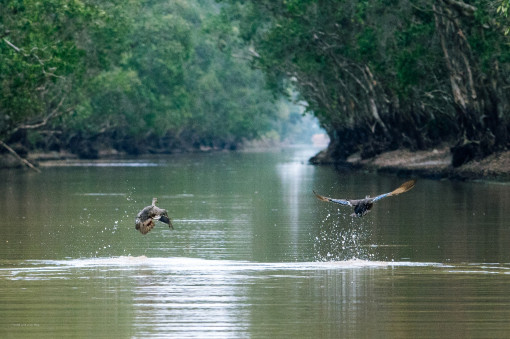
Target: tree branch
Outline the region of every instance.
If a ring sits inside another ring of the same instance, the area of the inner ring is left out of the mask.
[[[3,40],[6,44],[12,48],[18,53],[22,52],[21,51],[21,49],[16,46],[7,40],[8,39],[3,38]]]
[[[57,113],[59,109],[62,105],[64,100],[65,100],[65,97],[63,97],[54,110],[51,112],[38,123],[37,123],[30,125],[21,125],[15,130],[22,129],[33,129],[46,125],[51,118]]]
[[[462,10],[463,11],[465,15],[471,16],[476,12],[477,8],[474,6],[467,4],[462,1],[456,0],[442,0],[445,2],[449,4],[450,5],[455,6]]]
[[[6,144],[2,141],[0,139],[0,146],[2,146],[6,149],[22,163],[33,170],[39,173],[42,171],[36,167],[31,163],[27,160],[19,155],[19,154]]]

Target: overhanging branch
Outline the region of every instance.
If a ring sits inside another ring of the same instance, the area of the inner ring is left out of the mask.
[[[15,158],[28,167],[35,171],[39,173],[42,171],[36,167],[31,163],[29,161],[22,157],[15,151],[9,146],[2,141],[0,139],[0,146],[2,146],[10,152]]]

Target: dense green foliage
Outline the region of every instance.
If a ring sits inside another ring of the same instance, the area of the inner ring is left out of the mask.
[[[414,149],[431,147],[444,142],[453,143],[454,166],[509,146],[510,118],[510,52],[508,36],[504,35],[505,17],[497,12],[506,13],[508,1],[473,0],[469,1],[453,0],[256,0],[248,1],[226,0],[230,17],[240,17],[243,38],[253,46],[253,63],[264,71],[273,87],[284,93],[291,87],[296,89],[331,137],[330,151],[335,159],[343,159],[351,153],[360,152],[362,156],[370,156],[384,150],[405,146]]]
[[[334,158],[341,159],[357,151],[365,158],[384,150],[405,147],[420,149],[451,142],[456,165],[510,146],[510,45],[508,31],[509,0],[222,0],[175,0],[169,1],[99,0],[5,0],[0,3],[0,141],[45,149],[69,149],[84,156],[95,157],[101,148],[113,148],[131,153],[158,152],[195,148],[235,148],[244,140],[258,137],[264,134],[287,133],[285,128],[274,123],[274,119],[292,119],[300,114],[278,107],[277,94],[287,95],[306,105],[308,110],[317,116],[332,140],[329,150]]]
[[[42,148],[56,149],[69,148],[82,156],[95,157],[101,148],[111,147],[132,153],[150,151],[159,152],[202,147],[233,148],[245,139],[255,138],[269,131],[278,112],[273,96],[267,89],[261,72],[250,68],[246,60],[235,56],[243,53],[236,26],[218,19],[219,5],[210,0],[137,1],[133,0],[100,1],[96,0],[5,0],[0,3],[0,140]]]

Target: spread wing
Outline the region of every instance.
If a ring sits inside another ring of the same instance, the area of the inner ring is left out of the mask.
[[[415,186],[416,182],[416,180],[411,180],[404,183],[396,189],[391,192],[382,194],[377,196],[373,198],[372,202],[375,202],[386,197],[394,196],[399,194],[404,193],[410,190]]]
[[[331,202],[343,205],[352,206],[351,202],[347,200],[341,199],[335,199],[327,197],[322,196],[313,191],[313,192],[318,199],[322,201]]]

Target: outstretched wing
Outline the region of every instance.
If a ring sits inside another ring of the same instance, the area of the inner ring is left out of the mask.
[[[313,191],[313,192],[318,199],[322,201],[331,202],[343,205],[352,206],[351,202],[347,200],[341,199],[335,199],[327,197],[322,196]]]
[[[404,183],[396,189],[391,192],[382,194],[377,196],[373,198],[372,202],[375,202],[381,199],[386,197],[393,196],[403,193],[404,193],[410,190],[415,186],[416,180],[411,180]]]

